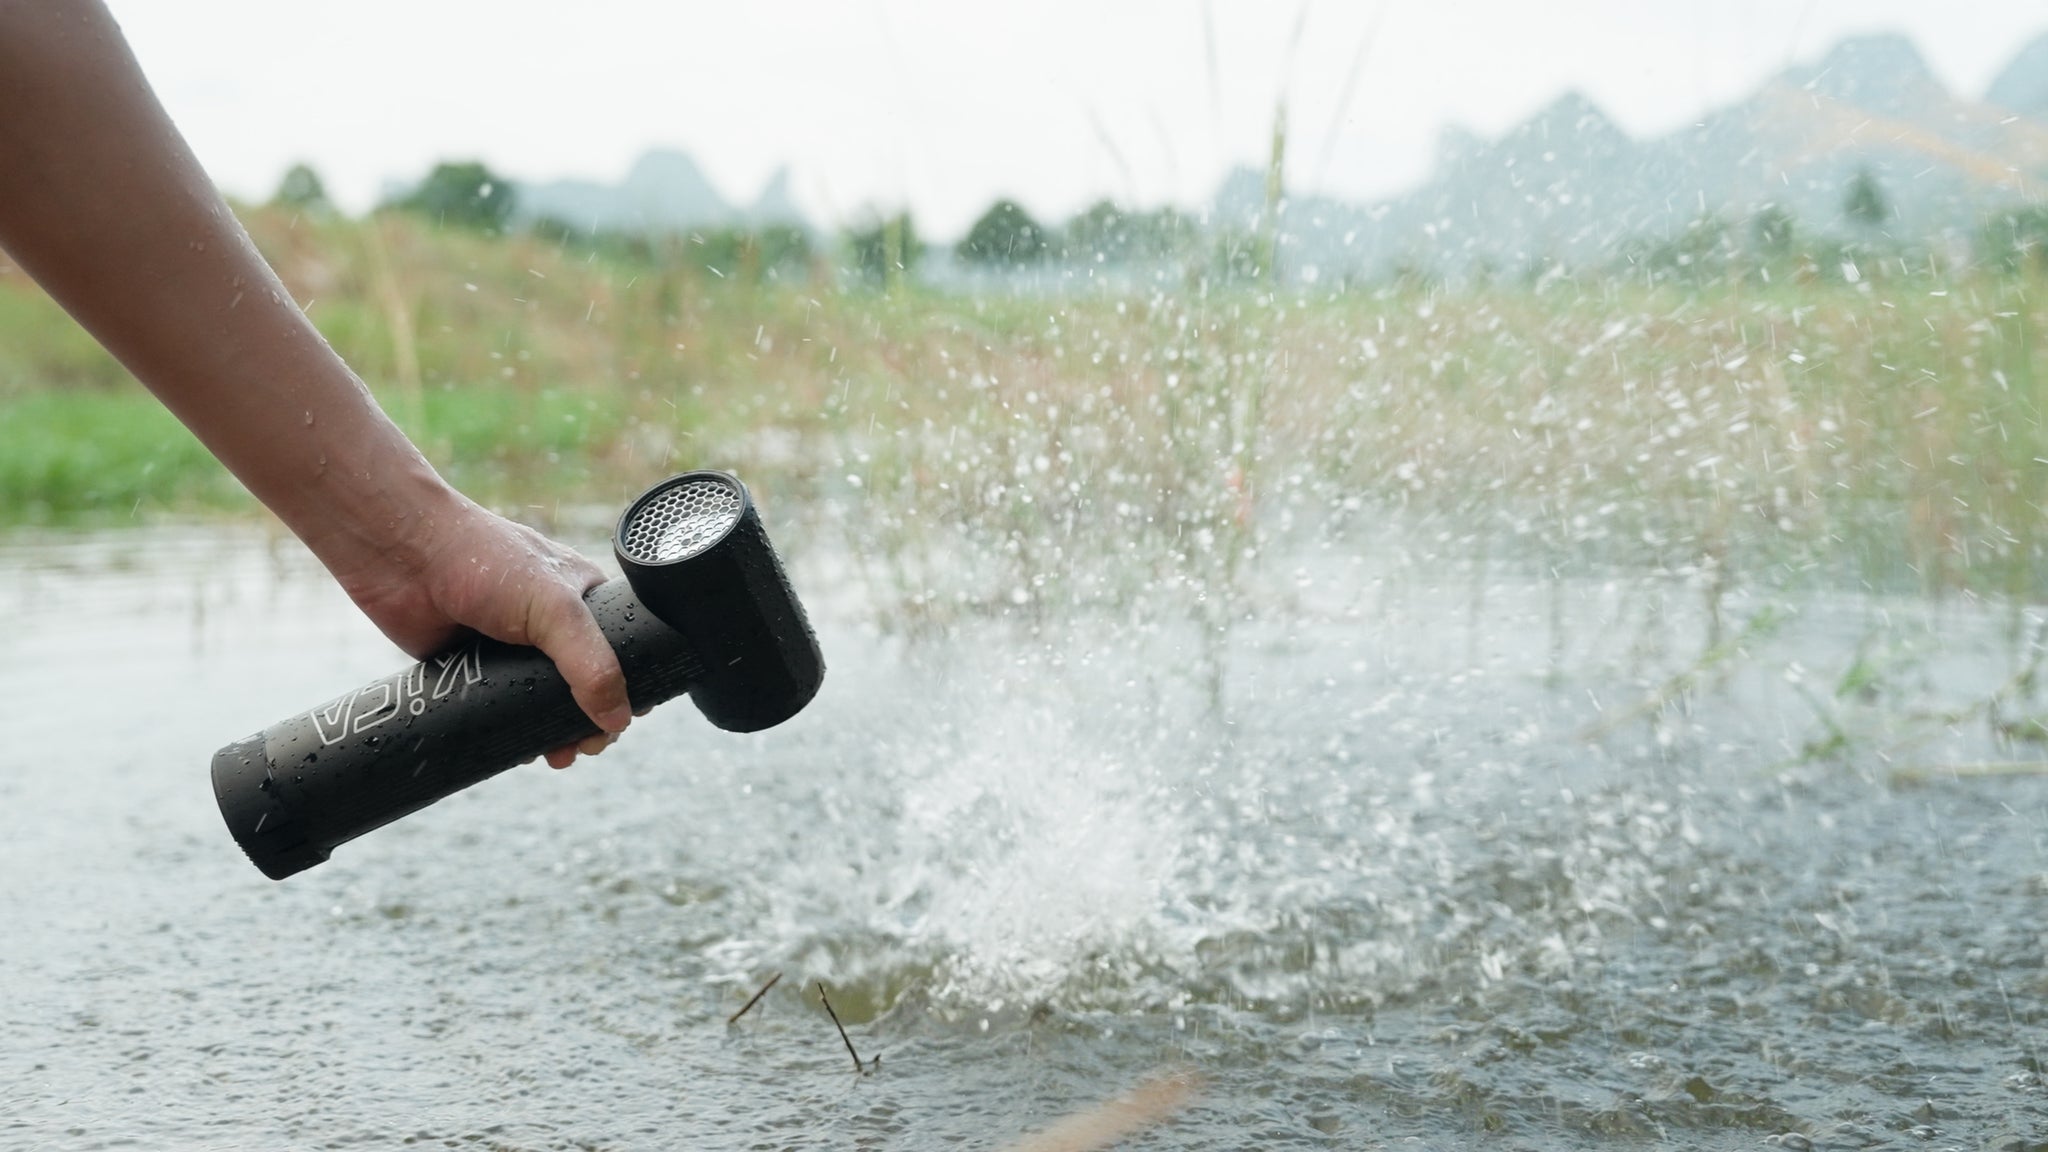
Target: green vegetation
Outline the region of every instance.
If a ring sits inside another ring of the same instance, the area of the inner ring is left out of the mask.
[[[756,229],[730,227],[654,236],[630,232],[584,230],[556,219],[544,217],[532,223],[530,233],[592,261],[603,259],[613,264],[650,270],[683,269],[753,285],[766,281],[807,282],[816,271],[813,266],[818,258],[808,233],[794,225],[773,225]]]
[[[758,229],[722,228],[689,235],[686,240],[705,269],[722,278],[736,278],[751,283],[789,277],[808,278],[815,257],[808,234],[801,228],[790,225],[773,225]]]
[[[271,201],[273,206],[305,212],[323,212],[333,210],[325,189],[324,182],[310,166],[301,163],[292,165],[285,173]]]
[[[155,517],[168,508],[253,506],[208,453],[154,399],[137,389],[0,392],[0,510],[11,521],[111,523]]]
[[[1011,200],[1003,199],[993,204],[975,223],[956,249],[961,258],[968,263],[995,266],[1012,266],[1038,263],[1046,258],[1052,250],[1045,229],[1034,220],[1022,206]]]
[[[2020,607],[2048,596],[2048,271],[2030,256],[1971,267],[1861,252],[1857,279],[1811,270],[1826,254],[1761,242],[1780,226],[1700,223],[1679,247],[1610,272],[1562,269],[1450,291],[1422,276],[1321,289],[1236,277],[1201,250],[1154,287],[948,295],[900,275],[834,277],[818,260],[771,260],[762,238],[480,234],[393,212],[360,220],[272,207],[247,214],[253,237],[330,340],[450,479],[484,501],[545,526],[561,507],[616,508],[654,476],[698,465],[737,469],[766,505],[818,532],[845,532],[846,558],[884,626],[914,638],[974,617],[1006,616],[1036,630],[1107,615],[1140,631],[1191,628],[1204,641],[1190,670],[1223,705],[1233,628],[1289,593],[1296,559],[1401,544],[1440,571],[1546,580],[1645,572],[1700,592],[1709,608],[1699,659],[1666,678],[1628,718],[1654,715],[1704,685],[1776,623],[1772,599],[1815,589],[1969,595]],[[251,515],[256,508],[207,454],[17,272],[0,267],[0,523],[125,523],[176,514]],[[1821,732],[1800,756],[1844,755],[1859,704],[1815,696]],[[2029,680],[1977,710],[2031,733],[2044,713]]]
[[[255,512],[256,506],[202,446],[145,392],[131,386],[114,389],[36,390],[0,396],[0,522],[105,524],[206,511]],[[387,394],[385,400],[412,434],[437,457],[446,475],[466,490],[506,497],[517,494],[540,500],[574,499],[589,490],[599,472],[587,456],[613,442],[619,432],[613,411],[587,392],[552,389],[525,391],[489,385],[425,390],[413,404]]]
[[[868,284],[894,288],[907,281],[924,254],[925,246],[908,213],[900,213],[848,233],[846,241],[851,266]]]
[[[1796,224],[1791,214],[1783,206],[1767,205],[1754,214],[1751,220],[1751,237],[1755,250],[1769,258],[1783,260],[1792,252],[1796,231]]]
[[[1843,203],[1843,214],[1851,223],[1866,234],[1873,233],[1882,227],[1891,212],[1889,203],[1873,171],[1866,166],[1858,169],[1845,191]]]
[[[1997,214],[1982,227],[1978,240],[1979,260],[1985,266],[2010,276],[2030,271],[2040,275],[2048,275],[2048,207],[2038,205]]]
[[[439,224],[490,232],[503,232],[516,205],[516,197],[512,185],[479,162],[438,163],[417,188],[393,201],[390,206],[420,215]]]
[[[1195,223],[1169,207],[1147,212],[1131,211],[1104,199],[1074,217],[1056,240],[1060,254],[1069,261],[1115,265],[1139,261],[1174,261],[1192,253],[1198,242]]]
[[[711,463],[740,467],[767,497],[826,494],[862,502],[863,560],[902,595],[903,621],[937,623],[955,613],[1068,603],[1134,603],[1143,588],[1183,586],[1211,613],[1228,613],[1242,569],[1279,538],[1399,517],[1444,537],[1444,549],[1518,556],[1562,572],[1615,563],[1799,581],[2026,596],[2048,594],[2048,430],[2043,423],[2047,309],[2036,263],[1974,270],[1881,261],[1856,285],[1812,277],[1755,277],[1736,259],[1716,275],[1667,280],[1584,272],[1452,293],[1413,282],[1323,292],[1207,280],[1196,269],[1164,290],[1096,291],[1049,299],[943,295],[902,280],[890,294],[835,283],[808,261],[750,275],[706,263],[711,237],[627,246],[440,229],[404,213],[358,221],[265,209],[250,213],[251,232],[329,338],[452,479],[501,507],[613,504],[660,470]],[[16,273],[0,274],[0,504],[8,521],[104,518],[249,507],[217,467]]]

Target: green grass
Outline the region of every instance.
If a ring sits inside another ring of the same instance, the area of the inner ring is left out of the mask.
[[[620,406],[587,389],[547,388],[524,390],[486,384],[473,386],[440,385],[423,391],[414,404],[403,397],[386,397],[386,402],[412,437],[458,487],[494,494],[501,499],[577,497],[591,490],[603,465],[602,455],[618,442],[624,417]]]
[[[253,503],[208,452],[145,392],[131,387],[111,389],[71,389],[0,393],[0,523],[114,523],[159,516],[168,512],[253,508]]]
[[[256,509],[250,498],[188,431],[140,387],[132,384],[104,389],[49,389],[0,394],[0,523],[104,524],[176,514],[249,513]],[[620,441],[619,409],[586,390],[544,388],[528,391],[486,384],[468,387],[442,386],[425,390],[416,398],[386,395],[384,403],[455,484],[503,503],[582,498],[598,481],[604,454]]]
[[[125,371],[54,303],[37,291],[24,274],[0,257],[0,397],[19,391],[63,387],[109,388],[128,380]]]

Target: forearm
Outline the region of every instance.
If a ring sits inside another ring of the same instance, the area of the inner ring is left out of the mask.
[[[95,0],[0,0],[0,244],[179,417],[234,474],[334,568],[347,567],[353,550],[416,543],[445,503],[461,499],[446,487],[311,325],[247,237],[157,102],[108,12]]]
[[[604,577],[586,558],[475,506],[446,485],[312,327],[235,220],[151,92],[109,13],[97,0],[0,0],[0,244],[153,392],[320,557],[358,606],[396,643],[419,657],[437,650],[465,626],[505,642],[538,646],[562,669],[580,706],[607,734],[629,724],[631,709],[619,663],[581,597]],[[573,759],[578,748],[563,748],[547,757],[558,768]],[[607,736],[580,744],[582,752],[598,752]]]

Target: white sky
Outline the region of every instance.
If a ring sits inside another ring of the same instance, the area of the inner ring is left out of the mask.
[[[2048,29],[2043,0],[1718,0],[1084,0],[725,0],[721,3],[597,0],[570,3],[452,0],[109,0],[159,93],[218,182],[239,196],[266,197],[291,161],[310,161],[345,207],[367,208],[388,180],[417,178],[437,159],[476,158],[517,179],[617,178],[647,147],[687,149],[729,200],[750,201],[778,165],[791,166],[799,200],[820,224],[844,222],[875,206],[911,206],[927,235],[954,237],[999,193],[1056,222],[1103,194],[1144,205],[1203,202],[1231,164],[1262,161],[1277,99],[1290,101],[1290,185],[1358,198],[1388,195],[1425,177],[1439,129],[1453,123],[1495,136],[1567,88],[1583,90],[1632,133],[1661,133],[1741,96],[1790,62],[1813,60],[1846,33],[1893,30],[1910,34],[1948,87],[1973,98],[2028,40]],[[1378,28],[1346,107],[1339,109],[1362,42]]]

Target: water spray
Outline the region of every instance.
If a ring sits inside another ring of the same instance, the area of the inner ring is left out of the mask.
[[[554,748],[598,734],[553,663],[539,650],[476,637],[221,749],[211,762],[214,791],[230,831],[257,868],[279,880],[326,861],[335,847]],[[590,590],[584,597],[621,664],[636,714],[687,692],[707,719],[724,731],[755,732],[791,718],[816,695],[825,668],[816,640],[742,482],[723,471],[695,471],[664,480],[633,501],[618,522],[612,545],[624,575]]]

